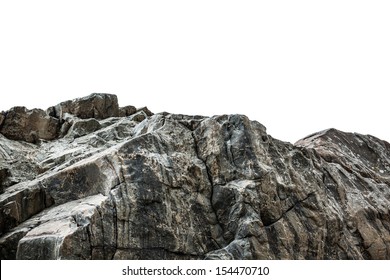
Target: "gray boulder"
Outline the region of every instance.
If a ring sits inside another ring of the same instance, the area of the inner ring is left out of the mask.
[[[3,114],[1,114],[2,116],[0,121],[1,125],[0,133],[6,137],[13,140],[20,140],[32,143],[37,143],[40,139],[49,140],[55,139],[58,135],[60,125],[59,120],[48,115],[47,115],[45,111],[38,109],[28,110],[24,107],[15,107]]]
[[[85,97],[67,101],[61,103],[53,107],[50,107],[47,111],[51,114],[56,116],[57,118],[62,119],[65,113],[67,113],[79,118],[84,119],[92,118],[99,119],[103,119],[111,117],[119,117],[119,110],[118,101],[116,96],[111,94],[94,93],[90,95]]]

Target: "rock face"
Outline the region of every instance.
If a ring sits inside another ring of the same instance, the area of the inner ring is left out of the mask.
[[[22,140],[27,142],[34,143],[40,139],[49,140],[54,140],[58,135],[59,120],[48,115],[42,110],[36,109],[28,110],[24,107],[15,107],[1,115],[0,119],[4,119],[0,123],[1,126],[0,133],[6,137],[13,140]]]
[[[332,129],[314,134],[299,141],[294,145],[274,139],[268,135],[264,126],[241,115],[227,115],[210,117],[177,115],[167,113],[153,114],[146,108],[137,109],[131,105],[120,109],[115,95],[94,94],[84,98],[64,102],[45,111],[18,107],[0,115],[0,259],[390,259],[390,144],[371,136],[347,133]]]

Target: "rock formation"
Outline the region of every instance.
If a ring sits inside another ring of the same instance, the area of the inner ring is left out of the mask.
[[[45,111],[16,107],[0,114],[0,259],[390,259],[390,144],[374,137],[330,129],[314,134],[299,141],[295,145],[277,140],[267,135],[265,126],[242,115],[226,115],[209,117],[180,115],[165,113],[153,114],[145,107],[137,110],[134,106],[119,108],[116,96],[107,94],[93,94],[87,97],[64,102]]]

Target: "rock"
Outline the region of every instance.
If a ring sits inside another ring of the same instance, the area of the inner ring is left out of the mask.
[[[136,113],[137,111],[137,110],[134,106],[128,105],[129,106],[121,107],[119,112],[119,116],[122,117],[130,116]]]
[[[0,166],[0,193],[3,193],[4,189],[4,188],[8,186],[7,181],[9,177],[9,169],[5,167]]]
[[[6,138],[0,134],[0,168],[1,172],[0,189],[1,194],[6,188],[23,181],[30,180],[34,179],[40,172],[40,168],[36,161],[33,153],[37,150],[36,146],[28,143],[10,140]]]
[[[146,112],[145,114],[143,111],[140,111],[136,113],[132,115],[131,114],[131,119],[136,122],[141,122],[147,118]]]
[[[5,117],[2,123],[0,132],[6,137],[13,140],[20,140],[32,143],[37,143],[41,139],[47,140],[51,140],[55,139],[58,135],[59,129],[59,120],[49,116],[42,110],[38,109],[28,110],[24,107],[14,107],[7,112]]]
[[[153,114],[146,109],[136,111],[132,105],[119,109],[116,114],[97,104],[96,95],[91,95],[89,106],[78,99],[50,109],[43,116],[60,120],[62,137],[46,140],[37,145],[5,138],[0,134],[0,175],[3,191],[0,195],[0,259],[390,259],[390,143],[371,136],[343,132],[332,129],[313,134],[299,141],[294,145],[271,138],[263,125],[242,115],[226,115],[210,117],[178,115],[166,113]],[[19,134],[24,135],[25,126],[20,126]]]
[[[5,114],[6,113],[2,112],[0,114],[0,129],[5,119]]]
[[[81,201],[73,201],[45,211],[35,217],[30,221],[30,225],[35,228],[26,233],[22,231],[23,237],[19,242],[16,254],[16,259],[111,259],[115,251],[116,242],[115,237],[114,229],[114,225],[104,223],[102,219],[101,212],[107,207],[112,207],[112,205],[107,205],[107,198],[101,195],[96,195]],[[104,217],[110,221],[114,221],[113,217]],[[20,232],[19,228],[16,232]],[[44,234],[45,238],[41,238]]]
[[[101,127],[100,123],[95,119],[91,118],[92,119],[84,119],[78,120],[73,122],[72,126],[69,129],[67,134],[75,138],[83,136],[94,132],[100,129]]]
[[[73,114],[76,117],[83,119],[93,118],[98,119],[103,119],[111,117],[119,117],[119,110],[118,101],[116,96],[111,94],[94,93],[86,97],[76,99],[63,102],[47,110],[55,114],[57,118],[62,119],[65,113]]]
[[[153,114],[147,107],[143,107],[138,109],[137,108],[136,112],[143,112],[147,115],[145,116],[152,116]]]

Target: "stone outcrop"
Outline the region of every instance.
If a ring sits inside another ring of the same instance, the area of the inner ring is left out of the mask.
[[[320,132],[298,141],[295,145],[272,138],[261,124],[242,115],[226,115],[209,117],[180,115],[165,113],[153,114],[146,108],[137,109],[133,106],[119,107],[116,96],[105,94],[94,94],[87,97],[64,102],[47,110],[29,110],[18,107],[0,114],[0,259],[390,259],[390,144],[371,136],[343,132],[333,129]]]
[[[47,110],[50,115],[58,118],[62,119],[65,113],[68,113],[82,119],[94,118],[97,119],[104,119],[110,117],[118,117],[120,111],[117,98],[115,95],[94,93],[86,97],[76,99],[63,102],[53,107],[51,107]]]
[[[4,119],[0,123],[0,133],[6,137],[13,140],[21,140],[32,143],[39,141],[39,139],[50,140],[54,140],[58,136],[59,120],[48,115],[42,110],[38,109],[28,110],[24,107],[15,107],[4,113],[2,113],[0,119]]]

